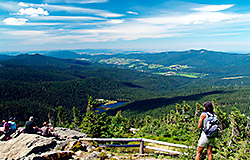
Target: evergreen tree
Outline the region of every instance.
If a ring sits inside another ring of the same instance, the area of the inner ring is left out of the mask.
[[[90,96],[88,98],[87,110],[86,111],[88,112],[97,110],[95,109],[101,104],[95,100]]]
[[[129,132],[130,127],[128,119],[123,117],[121,114],[121,111],[118,111],[116,115],[111,117],[110,123],[108,125],[108,131],[109,135],[108,135],[109,137],[118,138],[126,137]]]
[[[187,111],[189,114],[191,114],[192,108],[191,106],[186,103],[186,101],[183,101],[183,103],[182,114],[185,115]]]
[[[81,127],[83,133],[86,133],[89,137],[93,137],[97,138],[101,137],[105,137],[105,136],[107,132],[107,125],[108,121],[109,121],[107,116],[105,112],[98,114],[97,114],[93,111],[88,111],[83,118],[82,122],[80,126],[80,129]]]
[[[223,112],[219,106],[215,106],[214,112],[215,112],[219,122],[219,127],[222,131],[223,130],[229,127],[229,120],[225,112]]]
[[[62,106],[60,106],[57,108],[58,112],[57,117],[59,121],[59,126],[65,126],[67,124],[66,117],[66,113],[64,111]]]
[[[247,131],[246,133],[247,123],[247,117],[246,117],[240,113],[238,109],[234,106],[230,115],[229,114],[230,119],[230,123],[228,128],[222,130],[221,135],[216,143],[217,149],[218,147],[217,152],[215,156],[215,158],[224,159],[248,159],[250,156],[250,150],[249,135]]]
[[[77,108],[76,110],[76,107],[73,107],[72,109],[73,115],[73,123],[75,126],[79,126],[81,122],[81,117],[80,112]]]
[[[195,107],[196,106],[195,114],[195,118],[196,118],[200,116],[203,111],[204,113],[204,108],[201,104],[197,103],[196,103]]]
[[[181,105],[177,103],[176,103],[175,107],[176,105],[176,113],[181,113]]]

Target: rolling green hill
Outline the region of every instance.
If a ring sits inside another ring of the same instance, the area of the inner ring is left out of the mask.
[[[0,60],[6,60],[11,59],[11,56],[5,55],[1,55],[0,53]]]
[[[191,78],[215,77],[219,77],[221,78],[229,76],[250,76],[250,71],[246,69],[250,66],[249,54],[237,54],[204,50],[194,50],[175,52],[174,51],[166,52],[154,53],[138,52],[126,53],[128,52],[107,54],[107,50],[104,54],[99,50],[100,54],[95,53],[90,55],[83,51],[61,51],[46,53],[46,55],[55,57],[68,58],[74,58],[79,59],[83,58],[91,61],[118,67],[136,70],[142,72],[146,72],[155,74],[159,74],[167,76],[183,76]]]
[[[76,60],[72,59],[61,59],[49,57],[37,54],[32,55],[26,54],[20,54],[22,55],[13,56],[10,58],[1,62],[2,65],[10,66],[12,65],[31,66],[49,66],[65,68],[65,67],[69,67],[72,65],[80,65],[85,66],[90,65],[90,63],[85,61]]]
[[[4,118],[12,116],[16,117],[18,121],[24,122],[29,116],[33,115],[37,117],[39,122],[44,121],[47,117],[48,113],[54,117],[56,117],[56,108],[59,106],[63,106],[66,112],[71,116],[71,111],[74,106],[79,109],[82,113],[85,112],[87,103],[87,96],[93,96],[94,98],[117,99],[126,99],[131,101],[156,97],[166,92],[166,90],[175,88],[190,80],[188,79],[182,80],[178,77],[167,77],[138,72],[131,70],[115,68],[83,61],[55,58],[39,55],[18,55],[20,56],[15,56],[8,60],[4,60],[0,61],[0,87],[1,91],[0,96],[1,118]],[[69,115],[69,120],[71,119]]]
[[[196,75],[201,78],[204,77],[217,77],[230,76],[234,75],[235,76],[240,75],[249,76],[250,72],[245,69],[250,66],[250,62],[249,55],[244,54],[233,54],[220,52],[216,52],[204,50],[189,50],[191,51],[177,52],[167,52],[151,54],[138,54],[116,55],[109,55],[97,56],[93,58],[94,60],[102,63],[109,62],[109,64],[115,65],[119,67],[132,68],[137,70],[148,71],[152,73],[170,73],[167,75],[179,75],[183,76],[188,75]],[[138,60],[135,62],[131,62],[131,60]],[[141,67],[144,62],[144,69]],[[112,64],[109,60],[113,60]],[[120,62],[122,59],[124,63]],[[154,66],[154,68],[152,67],[149,66]]]
[[[201,103],[204,101],[216,98],[220,104],[227,102],[228,106],[222,108],[229,113],[232,106],[237,105],[243,113],[250,114],[245,106],[250,106],[247,95],[240,101],[241,94],[250,95],[248,86],[250,83],[248,65],[248,55],[238,55],[201,50],[199,51],[173,52],[169,53],[142,54],[89,55],[83,55],[91,58],[87,60],[66,59],[67,52],[62,53],[64,59],[34,54],[35,55],[24,54],[16,56],[8,56],[0,60],[0,105],[1,111],[0,118],[4,118],[12,116],[16,117],[20,122],[24,122],[31,115],[38,117],[38,121],[41,122],[47,119],[48,113],[56,118],[57,106],[62,106],[69,116],[67,120],[71,120],[71,111],[74,106],[84,113],[86,109],[88,95],[95,98],[114,99],[124,99],[129,100],[129,103],[125,104],[120,108],[107,112],[113,114],[119,110],[123,110],[123,114],[128,117],[135,116],[143,116],[147,114],[157,117],[169,112],[174,107],[175,103],[181,103],[185,100],[194,107],[197,102]],[[185,76],[171,76],[157,73],[169,70],[189,75],[196,73],[201,73],[196,78]],[[196,62],[202,59],[210,56],[212,62],[211,56],[220,59],[207,64],[207,60],[203,62]],[[140,66],[148,66],[148,68],[137,68]],[[73,51],[71,55],[78,56]],[[220,56],[226,57],[221,60]],[[179,58],[184,56],[186,59]],[[55,51],[54,56],[58,54]],[[237,104],[233,103],[237,100]]]

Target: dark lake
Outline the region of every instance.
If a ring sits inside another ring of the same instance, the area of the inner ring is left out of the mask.
[[[117,102],[117,103],[105,105],[103,104],[95,110],[100,112],[98,113],[101,113],[107,110],[104,109],[101,109],[101,107],[110,108],[114,108],[126,103],[128,102]]]

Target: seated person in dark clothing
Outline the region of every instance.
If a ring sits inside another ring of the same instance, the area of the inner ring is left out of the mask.
[[[51,125],[49,123],[45,122],[44,121],[43,126],[41,129],[42,135],[46,137],[52,137],[50,136],[58,137],[58,135],[50,131],[52,131]]]
[[[25,125],[25,131],[24,129],[25,133],[31,134],[36,133],[37,133],[39,129],[37,128],[34,122],[34,117],[30,117],[29,119],[30,120],[26,122]]]

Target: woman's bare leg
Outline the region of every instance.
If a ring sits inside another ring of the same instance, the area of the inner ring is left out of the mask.
[[[200,157],[202,152],[204,148],[205,147],[198,146],[197,150],[196,159],[196,160],[200,160]]]
[[[212,147],[214,146],[208,145],[207,151],[208,159],[208,160],[212,160],[213,159],[212,152]]]

